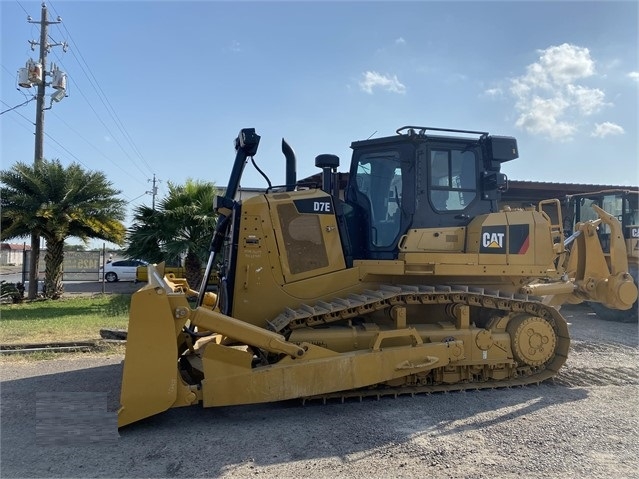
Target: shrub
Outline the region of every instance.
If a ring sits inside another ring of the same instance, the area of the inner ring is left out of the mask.
[[[18,303],[23,301],[25,289],[23,284],[19,282],[17,283],[9,283],[3,280],[0,283],[0,301],[5,302]]]

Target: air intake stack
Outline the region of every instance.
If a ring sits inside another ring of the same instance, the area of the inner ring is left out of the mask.
[[[339,185],[336,178],[336,173],[339,166],[339,157],[331,154],[321,154],[316,157],[315,162],[315,166],[322,169],[323,172],[322,177],[322,190],[338,198],[339,194]]]

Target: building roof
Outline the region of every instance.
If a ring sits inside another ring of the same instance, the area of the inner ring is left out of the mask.
[[[570,183],[530,181],[524,180],[516,180],[508,179],[508,190],[502,194],[502,200],[527,200],[531,198],[540,198],[544,199],[556,197],[563,197],[567,195],[615,189],[619,189],[638,190],[638,186],[632,186]],[[317,173],[309,177],[298,180],[298,185],[303,186],[321,186],[322,180],[322,173]],[[345,188],[348,178],[349,172],[339,173],[340,188]]]
[[[563,197],[569,195],[616,189],[638,190],[637,186],[606,185],[596,184],[586,184],[568,183],[508,180],[508,190],[502,194],[502,201],[508,201],[536,199],[546,199],[556,197]]]
[[[30,250],[32,246],[24,244],[6,243],[0,243],[0,249],[3,250],[10,250],[17,251]]]

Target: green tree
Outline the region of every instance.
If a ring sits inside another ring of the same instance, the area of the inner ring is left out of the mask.
[[[188,179],[183,186],[168,181],[168,196],[158,201],[156,211],[147,206],[139,206],[134,209],[133,223],[127,234],[128,247],[126,253],[129,258],[139,258],[152,263],[166,262],[176,264],[183,257],[186,278],[190,286],[195,288],[202,281],[202,269],[208,256],[211,237],[216,221],[216,216],[213,210],[213,202],[216,192],[214,183]]]
[[[86,242],[90,239],[100,239],[121,244],[127,231],[122,222],[125,217],[125,201],[115,197],[121,192],[113,188],[103,172],[85,171],[77,162],[65,167],[57,160],[40,160],[33,165],[17,162],[11,169],[0,171],[1,195],[0,204],[2,208],[0,238],[3,240],[28,236],[33,232],[46,239],[45,270],[45,297],[59,298],[63,290],[62,279],[65,239],[71,237],[78,238]]]

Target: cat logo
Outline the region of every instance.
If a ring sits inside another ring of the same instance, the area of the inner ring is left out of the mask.
[[[507,230],[505,225],[499,226],[483,226],[480,239],[480,253],[499,254],[506,254],[506,244]]]
[[[482,235],[482,246],[486,248],[503,248],[503,244],[505,233],[496,233],[484,232]]]
[[[516,225],[486,226],[482,228],[481,236],[480,253],[497,254],[513,254],[522,255],[527,253],[530,247],[529,224],[514,224]]]

